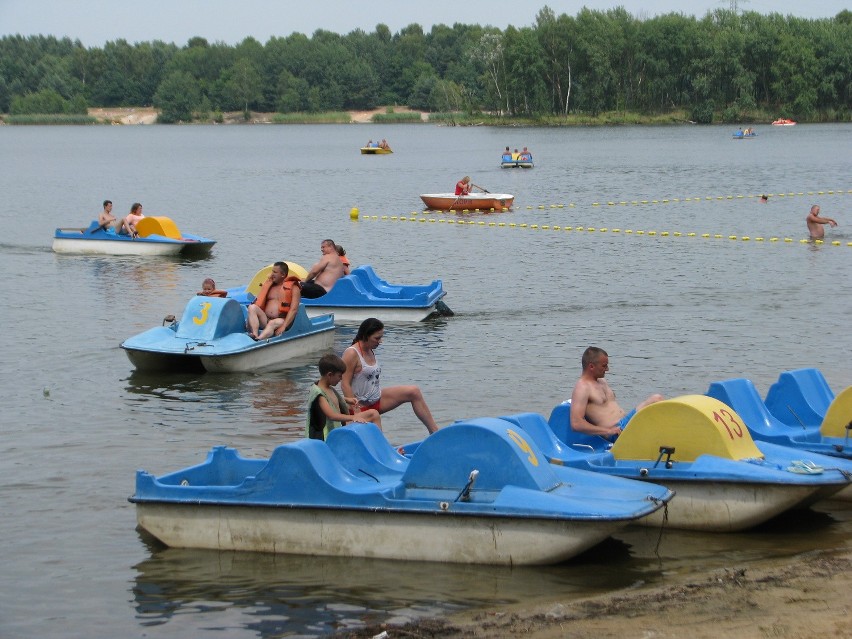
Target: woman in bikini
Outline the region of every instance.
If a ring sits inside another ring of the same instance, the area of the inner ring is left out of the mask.
[[[345,402],[358,411],[374,409],[383,414],[405,403],[410,403],[415,414],[431,434],[439,429],[419,388],[415,385],[395,386],[382,389],[380,382],[381,367],[378,362],[374,351],[381,343],[384,331],[384,324],[376,318],[368,318],[362,322],[350,347],[345,350],[342,357],[347,366],[341,382]]]

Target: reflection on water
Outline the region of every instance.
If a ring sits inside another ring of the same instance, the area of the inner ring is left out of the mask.
[[[786,514],[746,533],[718,534],[630,527],[570,561],[556,566],[528,567],[471,566],[378,560],[175,549],[166,549],[140,532],[150,551],[150,557],[133,567],[137,572],[132,590],[138,618],[146,626],[163,625],[171,637],[174,623],[178,629],[192,617],[192,626],[235,630],[236,626],[262,637],[293,636],[314,636],[369,624],[389,621],[401,623],[425,616],[441,616],[464,608],[491,607],[533,600],[557,600],[564,602],[642,584],[660,584],[673,574],[691,575],[730,567],[747,568],[751,561],[771,556],[782,558],[818,550],[842,547],[852,530],[852,506],[832,503],[830,509],[805,510]]]

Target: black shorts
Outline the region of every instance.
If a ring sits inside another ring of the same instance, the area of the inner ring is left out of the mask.
[[[316,299],[326,294],[327,292],[323,287],[319,285],[313,280],[302,283],[301,289],[301,297],[309,299]]]

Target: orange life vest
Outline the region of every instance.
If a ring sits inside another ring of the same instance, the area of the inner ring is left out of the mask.
[[[279,317],[284,317],[289,312],[292,299],[292,290],[294,285],[302,286],[299,278],[294,276],[288,276],[280,286],[279,305]],[[272,287],[272,280],[265,280],[257,297],[252,303],[265,311],[266,303],[269,292]]]

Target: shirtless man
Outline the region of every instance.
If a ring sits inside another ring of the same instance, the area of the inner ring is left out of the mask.
[[[103,211],[99,213],[98,220],[98,230],[107,230],[108,227],[116,222],[116,217],[111,214],[111,211],[113,207],[113,203],[109,200],[105,200],[103,203]]]
[[[833,227],[837,227],[837,222],[833,218],[825,217],[820,217],[820,207],[817,205],[813,205],[806,219],[806,223],[808,228],[811,239],[824,239],[824,229],[823,225],[827,224]]]
[[[588,347],[582,357],[583,371],[573,390],[571,403],[570,418],[571,427],[574,431],[607,437],[616,436],[621,433],[629,420],[639,409],[664,399],[660,394],[651,395],[628,414],[617,402],[614,393],[604,378],[608,368],[608,354],[598,347]]]
[[[312,266],[307,276],[303,281],[302,290],[302,297],[309,299],[314,299],[325,295],[344,274],[344,266],[337,252],[335,241],[326,238],[321,244],[322,259]]]
[[[297,277],[288,278],[289,268],[285,262],[274,262],[270,275],[262,286],[257,298],[248,306],[247,326],[249,334],[253,339],[266,339],[284,331],[291,325],[294,320],[300,304],[300,284]]]

